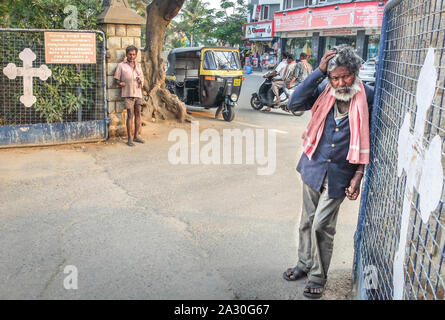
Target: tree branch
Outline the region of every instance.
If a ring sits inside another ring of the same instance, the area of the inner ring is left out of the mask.
[[[166,11],[163,12],[165,12],[163,16],[165,20],[169,22],[170,21],[178,14],[185,1],[186,0],[171,0],[167,2],[167,4]]]

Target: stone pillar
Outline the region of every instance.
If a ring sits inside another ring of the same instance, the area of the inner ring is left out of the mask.
[[[107,38],[106,44],[107,52],[106,68],[107,80],[106,78],[107,90],[108,112],[111,121],[109,131],[109,136],[121,136],[126,135],[126,112],[121,94],[121,88],[114,83],[114,75],[117,65],[124,60],[126,53],[125,49],[129,46],[133,45],[138,48],[137,62],[141,63],[141,25],[145,23],[145,19],[140,16],[130,8],[126,0],[108,0],[103,3],[104,9],[103,13],[98,16],[99,23]]]

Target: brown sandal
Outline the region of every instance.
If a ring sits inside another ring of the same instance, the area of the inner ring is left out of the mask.
[[[283,278],[288,281],[295,281],[303,278],[307,276],[307,273],[305,272],[297,266],[293,268],[288,268],[283,274]]]
[[[303,294],[306,297],[312,299],[317,299],[321,297],[324,291],[324,286],[313,282],[308,282],[308,283],[305,288]]]

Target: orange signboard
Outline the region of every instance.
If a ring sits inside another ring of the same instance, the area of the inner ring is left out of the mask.
[[[84,33],[62,32],[44,32],[45,42],[45,59],[47,64],[96,64],[96,33]]]

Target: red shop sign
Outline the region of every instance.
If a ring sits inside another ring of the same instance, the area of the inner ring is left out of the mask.
[[[279,32],[286,31],[302,30],[321,29],[349,27],[380,27],[382,23],[383,17],[384,7],[377,5],[382,1],[374,1],[370,2],[366,2],[342,4],[316,8],[311,9],[307,8],[293,11],[275,13],[275,31]]]

